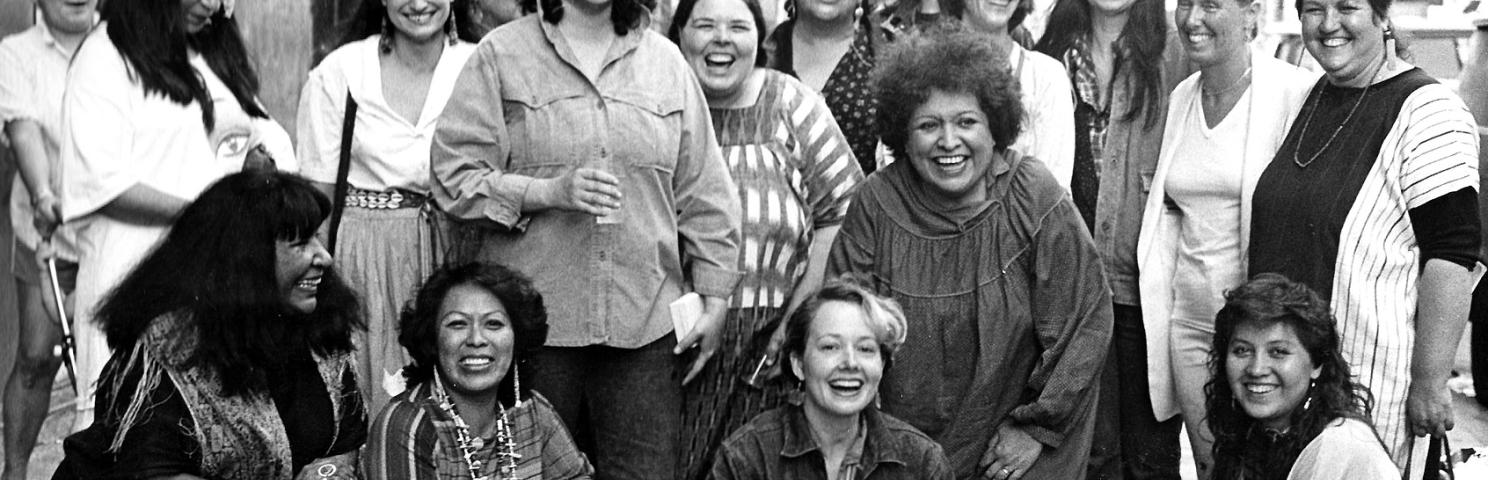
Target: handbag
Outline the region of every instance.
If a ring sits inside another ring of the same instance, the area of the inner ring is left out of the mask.
[[[329,221],[327,250],[331,255],[335,254],[339,226],[345,206],[345,200],[349,189],[348,176],[356,114],[358,107],[349,90],[345,99],[345,109],[343,117],[339,159],[336,180],[333,191],[332,206]]]

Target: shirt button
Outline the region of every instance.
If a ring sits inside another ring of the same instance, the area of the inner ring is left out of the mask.
[[[1110,221],[1106,221],[1101,224],[1100,228],[1103,233],[1109,233],[1112,229],[1113,225]]]

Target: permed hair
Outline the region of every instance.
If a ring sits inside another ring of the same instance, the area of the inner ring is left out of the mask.
[[[894,42],[873,73],[875,95],[878,103],[876,126],[878,135],[896,158],[909,159],[905,150],[913,114],[936,92],[969,94],[975,97],[982,112],[986,115],[997,153],[1005,151],[1018,137],[1025,114],[1020,99],[1020,91],[1016,80],[1006,68],[1007,53],[998,49],[985,35],[975,33],[955,23],[940,23],[917,31]]]
[[[743,2],[750,12],[755,26],[757,35],[755,67],[765,68],[768,64],[768,57],[765,46],[768,28],[763,15],[759,0],[738,0]],[[675,13],[668,32],[668,37],[680,47],[681,43],[681,31],[691,19],[692,13],[696,6],[701,0],[680,0],[676,8]]]
[[[1214,375],[1205,388],[1208,425],[1215,438],[1214,450],[1215,462],[1213,478],[1223,480],[1246,478],[1283,478],[1304,447],[1332,422],[1341,418],[1358,419],[1370,424],[1367,414],[1372,404],[1372,397],[1367,388],[1355,382],[1339,347],[1340,340],[1327,302],[1305,285],[1275,273],[1263,273],[1225,295],[1226,303],[1217,314],[1210,363]],[[1243,325],[1271,326],[1276,324],[1286,325],[1293,331],[1312,362],[1322,370],[1308,393],[1310,404],[1300,405],[1291,413],[1291,428],[1287,435],[1269,434],[1238,405],[1228,380],[1227,358],[1237,328]]]
[[[894,300],[880,296],[846,278],[828,281],[823,287],[806,298],[787,321],[785,339],[781,350],[790,357],[799,358],[805,354],[808,334],[812,323],[823,306],[830,302],[842,302],[857,306],[864,314],[864,321],[876,335],[884,361],[885,371],[891,365],[894,352],[904,343],[907,335],[907,320],[899,305]],[[789,367],[783,370],[792,378],[796,377]],[[799,381],[804,379],[794,378]]]
[[[199,336],[192,361],[213,367],[221,377],[224,396],[266,391],[265,367],[283,362],[295,349],[307,347],[320,355],[349,352],[352,348],[351,334],[365,326],[356,296],[331,267],[326,269],[317,293],[315,310],[307,314],[294,311],[283,298],[277,276],[277,242],[310,241],[332,208],[329,199],[303,178],[288,173],[255,170],[232,174],[214,183],[184,210],[164,239],[103,301],[96,316],[112,350],[129,352],[154,320],[168,314],[181,314]]]
[[[516,399],[513,395],[514,372],[532,378],[530,360],[543,347],[548,333],[547,314],[542,296],[530,280],[519,272],[501,265],[476,262],[444,266],[432,274],[419,289],[414,299],[405,306],[400,317],[398,341],[407,350],[413,362],[402,370],[410,387],[427,382],[432,379],[438,364],[439,311],[449,292],[456,286],[471,285],[484,289],[497,298],[506,311],[514,333],[515,343],[509,368],[498,387],[498,399],[507,407],[514,406]],[[529,383],[523,386],[521,394],[525,397],[530,396]]]

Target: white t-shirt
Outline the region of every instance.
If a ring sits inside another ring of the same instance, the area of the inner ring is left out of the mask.
[[[1224,301],[1223,292],[1244,283],[1244,267],[1241,263],[1240,227],[1242,183],[1251,91],[1248,87],[1232,110],[1213,129],[1208,126],[1200,101],[1193,101],[1183,116],[1189,133],[1178,139],[1165,186],[1166,195],[1181,212],[1175,269],[1172,277],[1173,293],[1172,318],[1210,325]]]
[[[40,128],[48,161],[48,177],[52,191],[57,192],[59,188],[59,139],[61,132],[61,109],[71,54],[66,47],[57,42],[44,24],[40,24],[0,41],[0,82],[0,126],[19,120],[35,121]],[[14,181],[10,202],[11,221],[17,241],[34,250],[41,238],[33,223],[34,216],[29,191],[18,173]],[[68,229],[63,229],[58,232],[65,236]]]
[[[347,182],[357,188],[371,190],[407,189],[417,192],[428,192],[430,187],[429,158],[434,130],[466,61],[475,50],[474,45],[462,42],[446,46],[436,66],[416,125],[392,109],[384,97],[379,54],[379,35],[345,45],[331,53],[310,74],[301,96],[297,125],[300,155],[304,163],[301,173],[311,180],[324,183],[335,183],[339,160],[345,100],[348,90],[358,105],[352,149],[352,160]]]
[[[1400,478],[1400,474],[1371,427],[1363,422],[1351,419],[1340,419],[1329,425],[1303,449],[1288,475],[1287,480],[1396,480]]]

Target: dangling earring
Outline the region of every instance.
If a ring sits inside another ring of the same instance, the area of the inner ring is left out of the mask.
[[[382,29],[379,41],[379,49],[381,53],[386,54],[391,53],[393,46],[394,27],[393,26],[390,19],[385,15],[382,22]]]
[[[448,40],[448,44],[452,46],[455,45],[458,39],[457,27],[455,15],[453,11],[451,11],[446,24],[446,32]]]
[[[513,405],[516,406],[521,404],[521,394],[519,370],[520,370],[518,366],[514,365],[512,370],[513,378]]]
[[[1304,412],[1309,409],[1312,401],[1312,391],[1315,385],[1315,380],[1311,380],[1309,384],[1309,388],[1307,393],[1307,397],[1302,408]]]

